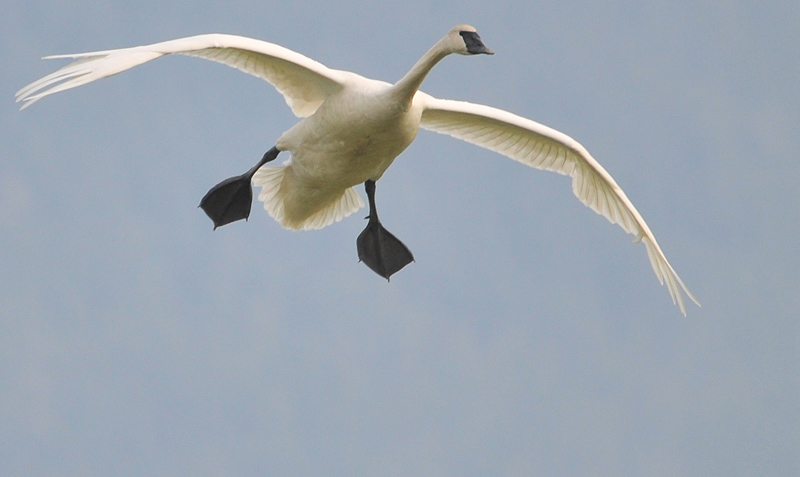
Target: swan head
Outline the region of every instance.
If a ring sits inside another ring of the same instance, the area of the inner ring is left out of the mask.
[[[460,25],[453,28],[446,37],[454,53],[465,55],[472,55],[481,54],[494,55],[493,51],[484,45],[475,28],[469,25]]]

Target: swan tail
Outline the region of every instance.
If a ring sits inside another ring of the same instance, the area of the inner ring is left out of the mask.
[[[292,230],[306,230],[321,229],[350,215],[366,205],[353,187],[347,188],[339,196],[327,201],[323,207],[308,214],[303,214],[299,217],[294,217],[287,213],[286,206],[287,195],[282,187],[288,166],[280,167],[262,167],[254,175],[252,181],[253,186],[262,187],[257,199],[262,202],[269,215],[285,228]]]

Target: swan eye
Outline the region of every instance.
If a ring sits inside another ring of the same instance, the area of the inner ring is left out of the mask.
[[[486,54],[491,55],[495,53],[483,44],[477,32],[471,31],[461,31],[459,32],[466,46],[468,54]]]

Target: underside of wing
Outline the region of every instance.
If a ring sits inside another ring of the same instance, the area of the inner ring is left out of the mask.
[[[17,101],[23,101],[23,109],[43,97],[119,73],[162,56],[170,54],[180,54],[198,57],[225,64],[268,81],[282,94],[294,113],[300,117],[311,115],[328,96],[338,90],[346,77],[346,72],[331,69],[305,56],[275,44],[240,36],[220,34],[207,34],[136,47],[76,54],[50,56],[45,58],[75,58],[74,62],[34,82],[17,92]]]
[[[215,40],[216,46],[180,53],[222,63],[265,80],[274,86],[284,97],[295,115],[299,117],[307,117],[314,113],[321,103],[334,92],[338,91],[345,80],[346,72],[331,69],[310,58],[278,45],[258,40],[236,36],[216,34],[203,36]]]
[[[531,167],[571,176],[573,192],[584,204],[634,236],[645,244],[650,262],[659,281],[666,284],[674,303],[678,305],[682,313],[686,315],[682,290],[692,301],[697,302],[667,260],[647,224],[628,198],[611,176],[578,142],[566,135],[541,124],[499,109],[471,103],[437,99],[420,92],[417,99],[425,104],[420,127],[457,138],[501,154]]]

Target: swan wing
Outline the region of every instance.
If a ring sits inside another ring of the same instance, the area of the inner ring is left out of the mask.
[[[417,95],[423,104],[421,123],[422,128],[451,136],[499,153],[531,167],[571,176],[573,192],[584,204],[634,236],[645,245],[650,262],[659,281],[666,284],[673,301],[686,316],[683,293],[699,306],[698,302],[685,285],[666,258],[649,227],[627,196],[611,176],[589,153],[581,144],[565,134],[530,120],[500,109],[466,102],[436,99],[419,91]]]
[[[22,110],[43,97],[122,72],[144,63],[168,54],[179,54],[203,58],[225,64],[265,80],[274,86],[283,96],[295,115],[302,118],[311,115],[328,96],[339,90],[346,79],[346,72],[331,69],[305,56],[275,44],[259,40],[239,36],[222,34],[205,34],[136,47],[85,53],[49,56],[44,59],[65,58],[75,58],[74,62],[20,89],[16,94],[16,102],[23,102]]]

